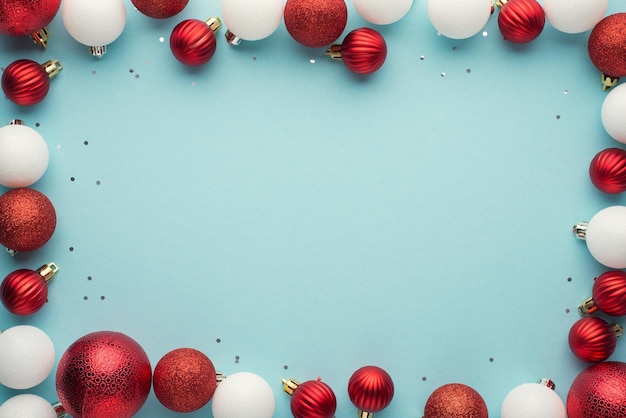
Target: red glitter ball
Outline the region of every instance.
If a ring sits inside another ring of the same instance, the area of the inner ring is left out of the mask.
[[[133,5],[142,13],[147,16],[152,18],[161,19],[172,17],[181,12],[187,5],[189,0],[132,0]]]
[[[204,406],[212,397],[217,385],[216,372],[213,364],[209,358],[200,351],[189,348],[180,348],[167,353],[157,364],[154,371],[153,384],[156,397],[165,407],[176,412],[192,412]]]
[[[545,23],[545,12],[541,5],[535,0],[508,0],[502,7],[498,17],[498,26],[505,40],[515,43],[527,43],[532,41],[538,37],[543,30]]]
[[[588,50],[589,56],[593,64],[605,75],[615,78],[626,76],[626,13],[617,13],[608,16],[601,20],[593,29],[589,37],[588,44]]]
[[[61,0],[4,0],[0,2],[0,35],[19,36],[30,35],[37,32],[42,29],[50,23],[56,15],[61,4]]]
[[[441,386],[430,394],[425,405],[424,418],[488,418],[488,411],[485,402],[479,393],[472,388],[466,385],[457,383],[452,383]]]
[[[289,33],[296,41],[305,46],[314,48],[328,46],[338,39],[343,32],[347,23],[347,8],[344,0],[287,0],[284,12],[284,19],[285,25]]]
[[[290,405],[292,413],[295,418],[333,418],[335,414],[337,403],[335,395],[331,388],[326,384],[320,381],[315,380],[311,380],[298,385],[294,391],[292,396]]]
[[[577,376],[570,387],[567,398],[567,418],[593,418],[624,417],[626,406],[626,363],[620,362],[603,362],[591,366]]]
[[[216,47],[216,39],[213,31],[207,23],[196,19],[189,19],[183,21],[176,25],[172,31],[170,38],[170,47],[173,54],[179,61],[186,65],[195,66],[201,65],[209,61],[215,53]]]
[[[354,372],[349,381],[348,386],[348,392],[350,400],[360,411],[372,413],[380,411],[388,406],[392,400],[394,393],[394,385],[390,375],[384,369],[374,366],[365,366]]]

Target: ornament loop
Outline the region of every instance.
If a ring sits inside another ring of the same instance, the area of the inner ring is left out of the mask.
[[[102,56],[106,54],[107,50],[106,44],[102,46],[89,46],[88,49],[89,53],[93,56],[97,58],[102,58]]]
[[[42,276],[42,277],[45,281],[47,283],[52,280],[52,279],[59,269],[57,265],[53,262],[50,263],[42,266],[38,269],[37,268],[37,273]]]
[[[588,222],[581,222],[573,226],[572,230],[575,235],[578,239],[585,240],[586,238],[586,233],[588,226]]]

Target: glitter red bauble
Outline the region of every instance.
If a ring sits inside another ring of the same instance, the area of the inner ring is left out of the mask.
[[[333,418],[335,414],[337,403],[335,395],[332,389],[326,384],[320,381],[312,380],[299,384],[292,394],[290,406],[291,406],[292,415],[296,418]]]
[[[589,173],[592,183],[600,190],[606,193],[615,194],[626,191],[626,151],[618,148],[608,148],[598,153],[592,160],[589,169]]]
[[[423,418],[488,418],[488,410],[485,402],[479,393],[475,390],[467,385],[456,383],[452,383],[441,386],[431,393],[425,404],[424,414]]]
[[[45,195],[35,190],[27,188],[17,188],[9,191],[0,196],[0,244],[11,250],[19,252],[31,251],[41,247],[51,238],[56,227],[56,213],[53,205]]]
[[[531,42],[539,36],[543,30],[545,23],[545,12],[541,5],[535,0],[508,0],[501,8],[498,18],[498,26],[505,40],[518,44]]]
[[[289,33],[296,41],[305,46],[315,48],[327,46],[337,40],[344,30],[347,23],[347,7],[344,0],[287,0],[284,11],[284,20],[286,28]]]
[[[42,29],[46,26],[53,20],[57,13],[61,4],[61,0],[4,0],[0,2],[0,35],[19,36],[30,35]]]
[[[616,78],[626,76],[626,13],[617,13],[608,16],[601,20],[593,29],[588,40],[588,50],[589,56],[593,64],[605,75]]]
[[[214,32],[207,23],[196,19],[189,19],[181,22],[173,28],[170,38],[170,47],[173,54],[179,61],[186,65],[193,66],[201,65],[209,61],[215,53],[216,47],[216,38]]]
[[[374,72],[381,68],[385,61],[387,54],[387,45],[382,35],[374,29],[366,28],[360,28],[352,31],[345,37],[341,45],[341,59],[348,69],[357,74],[369,74]]]
[[[156,397],[165,407],[176,412],[191,412],[199,409],[209,402],[217,386],[216,372],[213,364],[207,356],[198,350],[187,348],[181,348],[169,352],[161,358],[155,367],[153,379],[153,386]]]
[[[592,290],[592,297],[593,301],[599,310],[611,316],[622,316],[626,315],[626,272],[619,270],[610,270],[597,277],[594,282]]]
[[[49,90],[50,84],[50,77],[42,65],[34,61],[26,59],[20,59],[9,64],[4,70],[1,80],[2,89],[8,99],[17,104],[24,106],[29,106],[41,102],[46,96]]]
[[[0,299],[5,308],[12,313],[18,315],[30,315],[40,310],[47,301],[48,291],[48,281],[51,280],[56,270],[56,265],[51,264],[42,267],[36,271],[28,269],[20,269],[8,274],[2,282],[0,286]],[[47,268],[54,265],[54,269]]]
[[[569,346],[574,355],[583,361],[588,362],[600,362],[605,360],[612,355],[615,350],[618,336],[613,326],[601,318],[595,317],[585,317],[575,322],[571,328],[568,337]]]
[[[566,402],[568,418],[593,418],[624,417],[626,405],[626,363],[620,362],[603,362],[589,367],[577,376],[570,387]]]
[[[100,331],[83,336],[72,344],[65,352],[59,362],[56,375],[56,387],[60,402],[68,413],[75,418],[129,418],[138,412],[145,402],[150,392],[152,373],[150,362],[145,352],[136,341],[122,333],[110,331]]]
[[[354,372],[349,381],[348,386],[348,392],[350,400],[360,411],[372,413],[377,412],[387,407],[392,400],[394,393],[394,384],[389,374],[381,368],[376,366],[365,366]]]
[[[152,18],[161,19],[172,17],[181,12],[187,5],[189,0],[132,0],[133,5],[142,13],[147,16]]]

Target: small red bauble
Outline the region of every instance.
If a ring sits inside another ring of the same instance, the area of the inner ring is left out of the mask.
[[[152,373],[150,362],[145,352],[136,341],[122,333],[110,331],[100,331],[83,336],[74,342],[64,353],[59,362],[56,375],[56,387],[60,402],[68,413],[75,418],[129,418],[138,412],[145,402],[150,392]]]
[[[583,361],[588,362],[600,362],[609,358],[615,350],[617,342],[617,338],[622,334],[623,330],[621,326],[614,324],[610,324],[601,318],[595,317],[585,317],[574,323],[570,330],[568,340],[570,348],[574,355]]]
[[[16,315],[30,315],[40,310],[47,301],[48,291],[47,283],[54,277],[59,268],[53,263],[49,263],[41,267],[35,271],[28,269],[19,269],[7,275],[0,286],[0,299],[7,310]]]
[[[287,0],[284,11],[284,20],[287,31],[296,41],[305,46],[314,48],[323,47],[329,45],[339,38],[345,28],[347,21],[347,7],[344,0]]]
[[[426,401],[423,418],[488,418],[488,412],[486,404],[484,400],[479,393],[472,388],[466,385],[457,383],[452,383],[441,386],[433,392]]]
[[[307,381],[303,383],[299,383],[292,379],[288,380],[282,379],[283,387],[285,392],[292,396],[290,405],[292,414],[295,418],[333,418],[335,414],[337,403],[335,395],[330,386],[318,380]]]
[[[610,270],[597,277],[594,282],[592,290],[592,296],[584,301],[582,305],[578,308],[581,315],[590,314],[599,310],[611,316],[622,316],[626,315],[626,272],[619,270]]]
[[[20,59],[8,65],[3,72],[1,80],[2,89],[8,99],[19,105],[28,106],[41,102],[46,96],[49,90],[50,83],[50,79],[57,75],[62,68],[61,64],[58,60],[48,61],[43,64],[39,64],[34,61],[26,59]]]
[[[603,362],[589,367],[577,376],[570,387],[566,401],[568,418],[594,418],[623,417],[626,403],[626,363],[620,362]]]
[[[219,18],[211,18],[205,22],[195,19],[184,20],[174,27],[170,37],[170,47],[173,54],[179,61],[186,65],[193,66],[199,66],[209,61],[215,53],[216,47],[216,40],[215,33],[221,25]]]
[[[182,11],[187,5],[189,0],[132,0],[133,5],[143,14],[151,18],[162,19],[168,18],[174,16]]]
[[[385,61],[387,54],[387,45],[382,35],[374,29],[366,28],[360,28],[352,31],[345,37],[341,45],[332,45],[325,53],[335,59],[341,59],[348,69],[354,73],[363,75],[372,73],[381,68]]]
[[[190,348],[180,348],[171,351],[161,358],[154,369],[153,382],[154,391],[157,398],[165,407],[176,412],[191,412],[199,409],[209,402],[217,386],[216,372],[213,364],[209,358],[200,351]]]
[[[51,238],[56,227],[56,213],[53,205],[45,195],[35,190],[27,188],[17,188],[9,191],[0,196],[0,244],[6,247],[11,252],[22,252],[31,251],[41,247]]]
[[[384,370],[376,366],[365,366],[354,372],[349,381],[348,386],[348,392],[350,400],[358,409],[360,418],[369,418],[375,413],[387,407],[392,400],[394,393],[394,384],[389,374]]]
[[[545,23],[545,12],[541,5],[535,0],[511,0],[503,2],[498,18],[498,26],[505,40],[518,44],[531,42],[539,36],[543,30]]]
[[[597,69],[607,76],[614,78],[626,76],[626,13],[617,13],[608,16],[601,20],[593,29],[589,37],[588,44],[588,51],[590,59]]]
[[[589,173],[592,183],[600,190],[606,193],[615,194],[626,191],[626,151],[618,148],[608,148],[598,153],[592,160],[589,169]]]
[[[49,24],[55,17],[60,7],[61,0],[4,0],[0,2],[0,35],[23,36],[30,35],[39,31]]]

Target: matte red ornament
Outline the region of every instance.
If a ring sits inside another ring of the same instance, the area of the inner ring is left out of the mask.
[[[191,348],[180,348],[169,352],[160,359],[154,369],[153,382],[154,391],[157,398],[165,407],[176,412],[191,412],[199,409],[208,403],[212,397],[217,385],[216,371],[212,362],[206,355],[199,351]]]
[[[588,51],[590,59],[597,69],[601,71],[605,77],[612,80],[607,81],[603,79],[606,88],[608,88],[616,83],[618,78],[626,75],[626,13],[616,13],[606,17],[596,24],[591,33],[588,40]]]
[[[305,46],[315,48],[327,46],[336,41],[343,32],[347,23],[347,7],[344,0],[287,0],[284,11],[284,20],[287,31],[296,41]]]
[[[341,59],[348,69],[354,73],[363,75],[370,74],[381,68],[385,61],[387,54],[387,45],[382,35],[374,29],[366,28],[360,28],[352,31],[345,37],[341,45],[332,45],[325,53],[335,59]]]
[[[216,40],[215,33],[221,25],[219,18],[211,18],[205,22],[195,19],[184,20],[174,27],[170,37],[170,47],[173,54],[179,61],[186,65],[193,66],[199,66],[209,61],[215,53],[216,47]]]
[[[0,296],[2,303],[9,312],[18,315],[30,315],[40,310],[47,301],[48,291],[48,283],[54,276],[59,268],[52,262],[41,267],[35,271],[28,269],[19,269],[7,275],[0,286]]]
[[[600,190],[606,193],[613,194],[621,193],[626,191],[626,151],[618,148],[608,148],[598,153],[592,160],[589,169],[589,173],[592,183]]]
[[[26,59],[20,59],[9,64],[4,70],[1,80],[2,89],[8,99],[19,105],[28,106],[41,102],[45,98],[48,93],[50,85],[50,79],[57,75],[62,68],[61,64],[58,60],[48,61],[43,64],[39,64],[34,61]]]
[[[17,36],[22,36],[31,35],[36,42],[45,48],[47,39],[47,32],[44,28],[54,19],[60,7],[61,0],[4,0],[0,2],[0,35]]]
[[[182,11],[187,5],[189,0],[132,0],[133,5],[143,14],[151,18],[162,19],[173,17]]]
[[[589,367],[578,375],[573,382],[568,393],[566,404],[568,418],[594,418],[623,417],[626,403],[626,363],[620,362],[603,362]]]
[[[337,403],[335,395],[331,387],[319,380],[311,380],[303,383],[299,383],[292,379],[288,380],[282,379],[284,391],[291,396],[291,401],[290,405],[292,414],[295,418],[333,418],[335,414]]]
[[[31,251],[39,248],[49,241],[56,227],[56,213],[54,207],[50,201],[44,194],[33,189],[25,188],[11,189],[0,197],[0,244],[6,247],[10,253]]]
[[[541,5],[535,0],[511,0],[505,1],[499,0],[498,4],[501,8],[498,18],[498,26],[505,40],[519,44],[531,42],[535,39],[542,33],[545,23],[545,12]]]
[[[622,334],[623,328],[616,324],[610,324],[606,321],[597,317],[585,317],[574,323],[569,332],[568,340],[570,348],[574,355],[583,361],[588,362],[600,362],[609,358],[615,350],[617,342],[617,338]]]
[[[423,418],[488,418],[488,412],[486,404],[484,400],[478,392],[469,386],[458,383],[452,383],[441,386],[431,393],[425,404],[424,414]]]
[[[592,296],[584,301],[578,308],[581,315],[591,314],[599,310],[606,314],[613,316],[622,316],[626,315],[626,272],[619,270],[610,270],[595,278],[592,290]]]
[[[152,373],[150,362],[145,352],[136,341],[122,333],[110,331],[100,331],[83,336],[74,342],[63,354],[58,365],[56,376],[56,387],[60,402],[68,413],[75,418],[129,418],[138,412],[145,402],[150,392]]]
[[[349,381],[348,386],[348,392],[351,402],[357,407],[360,418],[369,418],[373,416],[373,413],[380,411],[388,406],[392,400],[394,393],[394,384],[389,374],[384,370],[376,366],[365,366],[354,372]]]

